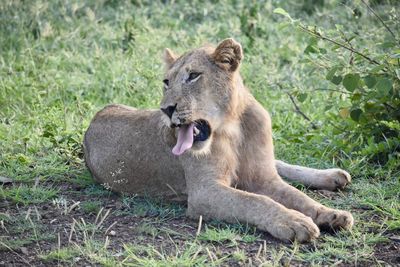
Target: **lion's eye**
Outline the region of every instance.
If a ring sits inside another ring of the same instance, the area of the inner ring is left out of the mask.
[[[169,85],[169,80],[168,79],[164,79],[163,82],[166,87],[170,86]]]
[[[188,81],[189,82],[196,80],[196,79],[202,74],[197,72],[193,72],[189,74]]]

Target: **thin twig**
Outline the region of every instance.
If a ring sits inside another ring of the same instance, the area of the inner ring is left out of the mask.
[[[318,129],[318,128],[313,122],[306,114],[301,111],[299,107],[295,101],[293,96],[288,92],[286,92],[286,93],[289,97],[295,108],[296,112],[300,114],[303,118],[310,122],[311,125],[313,129]]]
[[[364,58],[370,62],[377,65],[381,65],[381,63],[358,51],[342,43],[336,41],[328,37],[322,35],[318,32],[314,30],[315,31],[310,30],[306,27],[303,25],[299,25],[300,29],[309,33],[319,38],[327,41],[337,45],[360,56]]]
[[[353,49],[354,49],[353,45],[351,43],[350,39],[347,38],[345,34],[342,30],[338,29],[344,40],[349,46],[350,47]],[[350,57],[349,64],[352,65],[353,65],[354,61],[354,53],[352,52]]]
[[[383,103],[384,106],[385,104],[385,106],[390,108],[394,110],[396,110],[396,108],[391,105],[387,103]]]
[[[378,19],[389,32],[393,37],[395,41],[397,41],[400,45],[400,40],[397,40],[396,35],[394,33],[389,27],[377,13],[363,0],[360,1],[367,7],[369,11],[373,13],[374,16],[378,18]]]
[[[350,95],[351,93],[346,91],[333,89],[323,88],[317,88],[313,90],[324,91],[329,91],[338,92],[344,94]]]
[[[318,129],[318,127],[306,114],[302,112],[300,108],[295,101],[293,96],[288,92],[284,90],[283,89],[282,85],[280,83],[276,83],[276,87],[277,85],[279,89],[286,93],[289,97],[294,106],[296,111],[305,119],[310,122],[311,125],[313,129]]]

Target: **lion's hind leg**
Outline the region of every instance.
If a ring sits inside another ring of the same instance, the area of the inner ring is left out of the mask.
[[[351,182],[351,178],[350,174],[343,170],[336,168],[323,170],[310,168],[296,165],[291,165],[279,160],[275,160],[275,164],[278,171],[279,175],[285,178],[290,181],[298,182],[312,188],[319,189],[329,190],[333,191],[339,189],[343,189],[347,184]]]

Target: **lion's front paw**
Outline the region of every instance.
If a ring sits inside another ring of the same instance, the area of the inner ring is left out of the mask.
[[[324,209],[321,211],[319,211],[316,220],[315,219],[316,224],[322,228],[333,229],[341,229],[348,230],[352,228],[354,221],[353,217],[349,212],[340,210],[328,209]]]
[[[296,240],[300,242],[308,242],[318,237],[320,233],[317,225],[313,222],[311,218],[297,212],[293,211],[290,215],[280,220],[276,221],[272,228],[269,232],[274,236],[282,240],[292,241]]]
[[[325,187],[327,187],[324,189],[335,191],[333,190],[342,189],[351,182],[351,177],[349,173],[341,169],[328,169],[322,171],[322,177],[326,183]]]

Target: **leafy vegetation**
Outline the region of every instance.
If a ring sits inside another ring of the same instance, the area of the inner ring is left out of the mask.
[[[0,0],[0,176],[10,178],[12,183],[0,184],[0,265],[97,265],[125,266],[262,265],[266,266],[297,265],[397,265],[400,211],[399,124],[399,1],[348,1],[334,0],[302,1],[286,0],[249,1],[239,0],[203,1],[64,0],[44,1]],[[241,69],[245,83],[260,103],[272,114],[276,156],[289,162],[316,168],[342,167],[353,175],[353,183],[346,191],[329,194],[300,188],[326,205],[352,211],[357,222],[351,233],[325,233],[313,244],[281,244],[266,234],[244,225],[204,222],[198,233],[198,222],[185,219],[185,206],[152,199],[117,195],[94,183],[84,164],[81,146],[83,134],[95,112],[108,103],[121,103],[142,108],[157,108],[162,92],[162,51],[166,46],[179,53],[207,43],[215,43],[227,37],[235,37],[243,46],[245,55]]]
[[[311,71],[323,79],[321,74],[325,73],[325,79],[330,82],[319,88],[306,89],[302,92],[296,92],[298,100],[303,103],[311,91],[323,90],[331,97],[344,99],[339,105],[335,102],[329,100],[324,103],[325,111],[333,110],[336,117],[330,116],[335,127],[332,132],[341,141],[335,142],[337,146],[335,150],[346,154],[364,158],[380,164],[387,164],[391,168],[400,169],[400,33],[398,29],[399,18],[394,7],[388,13],[379,15],[373,8],[381,9],[379,5],[371,7],[366,1],[362,0],[360,4],[355,6],[349,6],[352,10],[353,20],[345,24],[332,18],[332,23],[325,27],[315,24],[306,24],[301,20],[294,20],[283,8],[276,8],[274,12],[285,16],[294,27],[309,34],[310,38],[304,52],[304,57],[301,63],[306,66],[311,66]],[[368,15],[368,13],[381,23],[381,27],[370,28],[366,29],[359,27],[360,17]],[[349,27],[349,23],[355,24]]]

